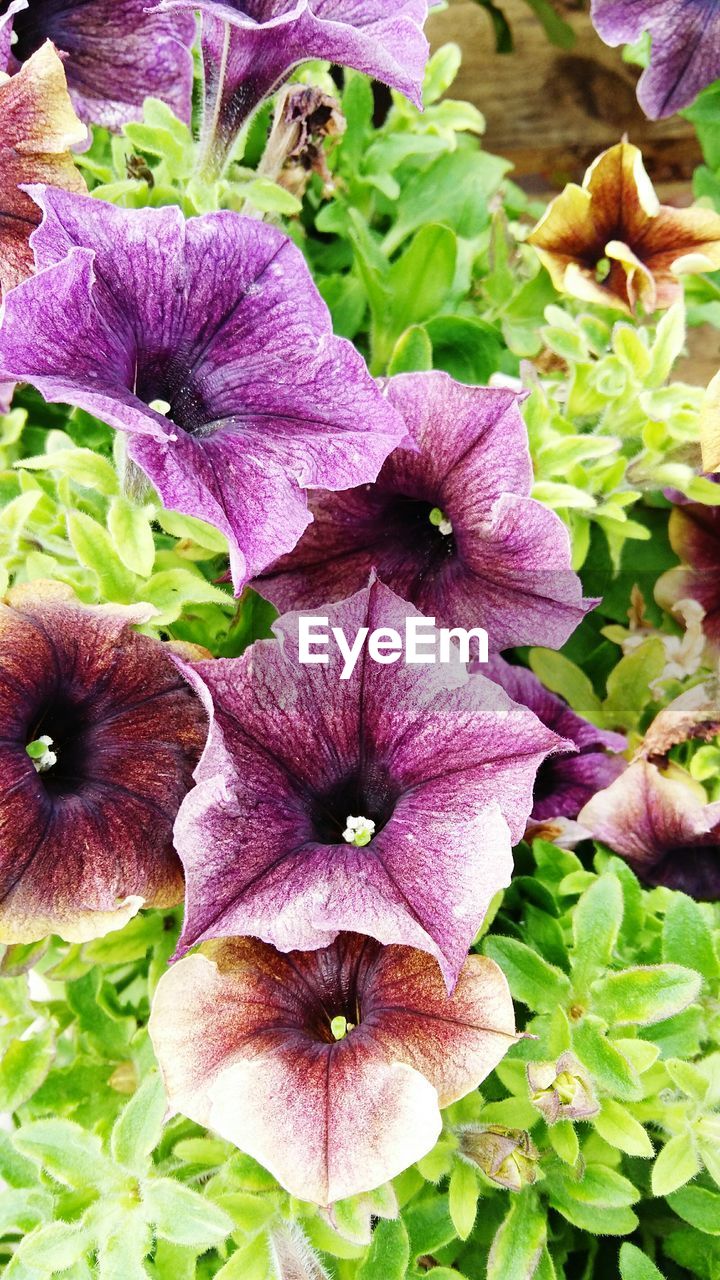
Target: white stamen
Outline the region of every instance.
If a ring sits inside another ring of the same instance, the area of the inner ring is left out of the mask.
[[[356,817],[349,815],[346,820],[346,827],[343,833],[343,840],[358,847],[363,847],[369,844],[376,829],[376,825],[373,820],[360,816]]]
[[[171,409],[171,404],[163,399],[154,399],[149,403],[149,407],[163,416],[167,416]]]
[[[48,771],[57,763],[57,754],[52,750],[53,740],[49,735],[44,735],[29,744],[26,749],[32,760],[35,770],[40,773]]]

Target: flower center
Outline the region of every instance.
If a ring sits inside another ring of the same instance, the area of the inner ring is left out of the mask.
[[[55,794],[76,791],[87,773],[87,732],[89,727],[86,716],[73,700],[65,696],[59,695],[50,700],[42,709],[32,726],[25,748],[47,790]]]
[[[54,744],[52,738],[46,734],[29,743],[26,748],[27,753],[33,762],[34,767],[38,773],[46,772],[56,764],[58,757],[56,752],[52,750]]]
[[[398,495],[386,506],[383,519],[388,538],[405,546],[415,562],[419,559],[425,562],[427,569],[440,567],[457,554],[456,538],[453,524],[443,507],[432,502]]]
[[[43,23],[40,12],[43,6],[31,3],[28,8],[15,14],[13,20],[13,36],[11,48],[12,56],[23,62],[39,49],[43,42],[51,33],[46,27],[47,21]],[[3,0],[0,4],[0,14],[6,14],[11,0]],[[59,48],[63,46],[58,40],[59,33],[52,33],[53,41]]]
[[[347,844],[360,849],[367,846],[388,822],[394,810],[398,793],[384,769],[371,763],[360,773],[350,776],[325,792],[314,796],[311,801],[310,816],[315,838],[319,843],[340,845]]]
[[[432,525],[437,528],[440,534],[447,537],[451,535],[453,531],[453,527],[451,522],[439,507],[433,507],[429,514],[429,520]]]
[[[347,818],[346,827],[343,833],[343,839],[348,843],[360,847],[367,846],[375,833],[376,825],[373,820],[360,816],[355,817],[350,814]]]
[[[355,1025],[351,1022],[343,1015],[337,1015],[331,1019],[330,1028],[333,1036],[336,1041],[344,1039],[351,1031],[355,1029]]]

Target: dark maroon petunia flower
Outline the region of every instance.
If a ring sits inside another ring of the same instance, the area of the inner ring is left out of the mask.
[[[298,63],[311,59],[323,59],[359,70],[405,93],[419,107],[428,44],[422,29],[428,10],[427,0],[326,0],[162,0],[157,7],[170,11],[179,8],[201,11],[205,98],[202,149],[206,171],[213,176],[222,170],[242,125],[263,99],[280,87]]]
[[[343,598],[364,586],[372,569],[389,587],[442,627],[485,627],[492,652],[527,643],[561,647],[594,602],[583,600],[580,581],[571,568],[569,536],[559,517],[531,498],[532,472],[525,426],[519,410],[520,396],[507,389],[464,386],[442,372],[401,374],[384,383],[385,397],[403,417],[416,448],[397,447],[385,463],[375,483],[331,494],[316,492],[309,497],[314,520],[292,553],[274,564],[253,585],[281,610],[309,608]]]
[[[626,749],[627,741],[622,734],[598,728],[572,710],[561,698],[545,688],[532,671],[517,665],[511,665],[499,657],[492,657],[490,665],[476,668],[499,683],[514,701],[530,708],[548,728],[575,745],[575,753],[557,753],[547,758],[538,769],[533,795],[532,819],[539,822],[559,817],[575,820],[582,806],[598,791],[608,786],[627,767],[624,758],[618,754]]]
[[[364,647],[351,676],[340,676],[343,663],[336,648],[326,648],[327,665],[300,663],[300,615],[293,614],[275,624],[277,640],[259,642],[241,658],[199,663],[185,669],[206,703],[212,722],[208,743],[196,775],[197,785],[183,803],[175,828],[175,843],[187,873],[186,920],[180,950],[211,937],[249,934],[287,950],[323,947],[344,930],[358,930],[382,942],[415,946],[435,956],[451,986],[494,894],[509,881],[512,866],[511,843],[523,837],[536,771],[548,753],[570,746],[526,709],[513,703],[499,686],[479,675],[469,676],[456,649],[449,664],[416,666],[385,654],[376,662]],[[341,604],[324,608],[324,616],[353,644],[362,627],[394,642],[405,633],[409,606],[378,582]]]
[[[185,220],[177,207],[130,210],[45,187],[30,188],[45,217],[31,238],[38,273],[8,294],[0,331],[0,379],[31,382],[49,401],[76,405],[128,434],[128,455],[149,477],[168,506],[213,524],[228,538],[232,579],[238,593],[247,580],[294,546],[310,519],[304,490],[310,487],[342,488],[374,479],[387,455],[406,434],[401,417],[382,396],[356,349],[333,334],[330,316],[298,248],[278,229],[228,211]]]
[[[161,978],[154,1001],[149,1027],[171,1108],[214,1130],[263,1163],[294,1196],[324,1205],[377,1188],[433,1148],[442,1128],[439,1110],[471,1091],[491,1072],[515,1041],[512,1001],[503,972],[488,958],[472,954],[465,962],[453,995],[447,996],[438,967],[430,957],[405,946],[382,947],[370,939],[346,932],[326,949],[284,955],[256,939],[236,938],[204,945],[201,953],[183,959]]]
[[[164,644],[132,631],[132,624],[147,620],[146,607],[83,607],[64,586],[37,583],[11,591],[8,605],[0,605],[0,942],[32,942],[50,932],[72,941],[82,941],[120,927],[144,905],[168,906],[182,900],[182,869],[172,844],[172,824],[205,740],[206,724],[201,706],[179,674]]]
[[[0,70],[16,71],[48,38],[63,56],[68,85],[76,109],[83,120],[117,130],[130,121],[141,119],[144,100],[148,97],[162,98],[185,123],[190,122],[193,73],[192,48],[195,37],[195,23],[190,13],[150,13],[147,0],[0,0]]]
[[[647,884],[679,890],[699,900],[716,901],[720,898],[720,803],[708,803],[702,796],[702,788],[688,776],[684,779],[679,771],[667,776],[652,762],[639,758],[610,787],[594,796],[579,814],[579,821],[597,839],[627,860],[640,879]]]

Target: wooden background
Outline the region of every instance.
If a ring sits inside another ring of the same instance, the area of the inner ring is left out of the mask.
[[[528,191],[548,197],[571,180],[580,181],[590,160],[625,134],[642,149],[646,166],[663,202],[686,205],[692,198],[690,183],[694,167],[702,160],[691,124],[676,116],[664,121],[648,122],[637,103],[634,89],[640,71],[622,61],[621,50],[606,47],[593,30],[587,11],[560,1],[556,6],[577,35],[572,49],[559,49],[550,43],[541,25],[524,0],[498,0],[511,25],[515,48],[511,54],[497,54],[489,14],[472,0],[452,0],[447,10],[431,16],[428,28],[433,48],[452,39],[463,48],[463,66],[449,94],[472,101],[484,114],[488,125],[483,146],[515,163],[514,177]],[[720,367],[720,331],[706,327],[689,332],[689,355],[675,375],[704,386]]]

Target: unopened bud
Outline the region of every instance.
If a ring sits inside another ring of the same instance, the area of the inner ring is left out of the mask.
[[[599,1108],[589,1077],[580,1063],[571,1052],[565,1052],[554,1062],[532,1062],[527,1064],[526,1070],[532,1103],[541,1113],[548,1124],[554,1124],[561,1120],[578,1120],[587,1119],[598,1114]]]
[[[458,1130],[459,1152],[466,1160],[474,1164],[493,1182],[509,1190],[520,1191],[524,1186],[531,1185],[537,1180],[539,1152],[526,1131],[495,1126],[467,1126]]]

